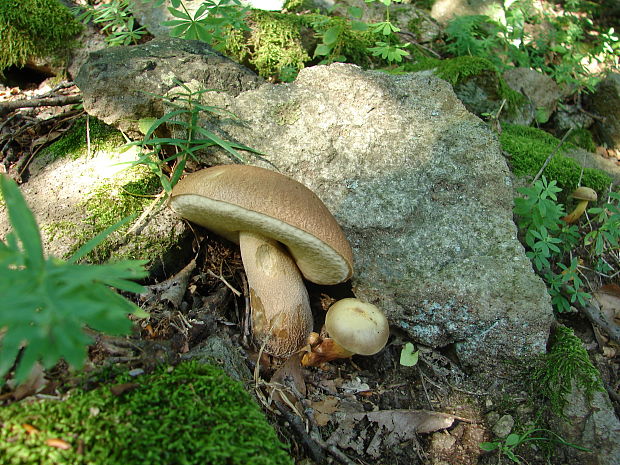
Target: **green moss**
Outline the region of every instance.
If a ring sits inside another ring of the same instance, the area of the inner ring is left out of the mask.
[[[500,139],[502,149],[510,154],[509,162],[512,170],[517,176],[535,176],[543,165],[548,156],[554,153],[561,141],[546,132],[535,128],[509,124],[503,124]],[[566,150],[571,148],[572,144],[565,143],[551,160],[545,169],[543,173],[549,180],[556,180],[560,188],[567,192],[572,192],[578,185],[581,174],[582,168],[577,162],[563,154]],[[580,185],[592,188],[600,194],[606,191],[612,180],[607,174],[599,170],[587,168],[583,168],[583,174]]]
[[[238,382],[231,379],[219,368],[190,361],[172,369],[160,368],[153,374],[132,379],[128,376],[117,378],[118,383],[136,382],[136,387],[117,397],[104,387],[88,392],[77,390],[62,400],[47,400],[30,403],[22,402],[0,409],[0,453],[4,465],[23,465],[36,463],[42,465],[173,465],[178,464],[241,465],[292,465],[292,460],[258,406]],[[45,445],[47,439],[62,439],[71,445],[70,449],[63,450]],[[39,432],[35,434],[28,434],[22,424],[33,425]]]
[[[377,41],[384,41],[386,38],[379,33],[375,33],[368,31],[358,31],[352,29],[352,23],[345,18],[328,16],[317,14],[308,14],[301,17],[304,24],[315,32],[318,38],[322,41],[322,36],[329,30],[337,29],[339,32],[337,40],[333,45],[332,53],[326,58],[325,62],[337,61],[341,61],[358,65],[362,67],[370,67],[374,65],[385,64],[385,62],[371,55],[368,51],[368,47],[373,47]]]
[[[85,155],[88,147],[88,139],[90,139],[90,145],[91,153],[101,150],[117,148],[123,144],[124,140],[121,133],[112,127],[95,118],[85,116],[76,120],[70,130],[59,139],[46,148],[43,154],[50,156],[53,160],[65,157],[69,157],[75,159]]]
[[[87,213],[80,232],[77,236],[78,240],[70,254],[94,236],[126,217],[142,213],[154,200],[155,195],[161,191],[161,185],[158,177],[151,173],[145,166],[138,166],[130,169],[122,179],[133,179],[128,182],[117,184],[104,184],[97,187],[83,204]],[[96,263],[101,263],[109,260],[113,257],[117,259],[140,259],[152,261],[160,257],[177,244],[171,231],[169,236],[158,239],[151,237],[146,238],[141,241],[139,236],[131,239],[135,242],[135,247],[128,248],[119,256],[119,240],[131,225],[127,225],[112,235],[90,253],[88,257],[89,261]]]
[[[495,65],[490,61],[484,58],[469,56],[462,56],[458,57],[441,60],[434,58],[424,58],[414,63],[408,63],[402,66],[405,71],[419,71],[433,69],[435,75],[447,81],[454,86],[464,82],[473,77],[485,74],[489,74],[497,84],[496,93],[500,99],[506,99],[507,103],[510,108],[515,108],[525,102],[525,97],[521,94],[511,89],[500,75]]]
[[[255,68],[260,76],[267,78],[277,78],[285,68],[292,68],[298,71],[304,67],[305,63],[309,61],[310,57],[302,44],[300,29],[301,23],[299,16],[268,11],[255,10],[250,14],[249,21],[251,25],[251,30],[248,36],[237,33],[229,38],[226,51],[240,62],[247,62]]]
[[[72,43],[72,38],[81,31],[82,27],[73,17],[67,8],[57,0],[1,0],[0,5],[0,75],[6,68],[14,65],[20,67],[25,65],[29,58],[36,57],[44,58],[50,56],[62,57]]]
[[[256,70],[259,75],[267,79],[291,81],[301,69],[310,64],[315,64],[324,58],[326,62],[342,60],[366,67],[378,61],[367,50],[377,40],[377,35],[366,31],[352,31],[351,22],[344,18],[328,16],[314,13],[310,14],[294,14],[255,10],[250,15],[248,21],[252,29],[248,32],[235,31],[227,38],[226,53],[238,61]],[[316,45],[322,41],[322,36],[328,29],[338,28],[339,33],[331,54],[327,57],[312,58]]]
[[[590,152],[596,152],[596,145],[593,138],[592,134],[586,129],[582,128],[573,129],[569,135],[566,140],[574,145]]]
[[[604,390],[599,372],[591,362],[582,342],[574,333],[572,329],[562,326],[558,326],[550,339],[550,350],[544,358],[544,363],[534,370],[533,379],[533,385],[538,386],[539,391],[548,401],[552,412],[561,416],[567,404],[567,397],[572,391],[573,382],[584,390],[585,394],[590,396],[595,392]]]

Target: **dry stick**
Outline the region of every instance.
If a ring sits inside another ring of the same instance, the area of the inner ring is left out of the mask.
[[[0,114],[6,113],[19,108],[32,108],[46,106],[60,106],[72,104],[81,103],[82,99],[81,95],[71,95],[67,96],[63,96],[46,98],[26,99],[4,102],[0,102]]]
[[[542,174],[544,170],[547,166],[551,160],[556,154],[562,146],[571,132],[572,132],[572,128],[569,129],[565,134],[561,140],[554,150],[547,158],[538,172],[532,181],[530,185],[534,185],[535,183]]]

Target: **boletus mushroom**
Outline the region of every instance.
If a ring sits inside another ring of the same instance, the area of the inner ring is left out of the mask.
[[[578,201],[578,202],[575,208],[571,213],[566,216],[562,218],[567,224],[571,224],[577,221],[585,211],[589,202],[593,202],[598,199],[596,191],[590,188],[581,186],[577,188],[572,194],[572,197]]]
[[[183,218],[198,224],[239,245],[249,287],[253,338],[266,352],[275,356],[288,356],[301,348],[312,330],[313,320],[307,292],[302,277],[317,284],[336,284],[346,281],[351,276],[353,259],[350,245],[338,223],[320,199],[310,190],[299,182],[271,170],[245,165],[221,165],[191,173],[177,183],[171,194],[170,207]]]
[[[329,361],[339,358],[348,358],[355,354],[366,355],[372,355],[378,353],[386,345],[389,335],[389,324],[384,314],[378,307],[354,298],[348,298],[337,301],[329,308],[325,320],[325,329],[329,336],[319,341],[311,337],[314,341],[310,342],[311,351],[304,354],[302,358],[302,366],[317,366]]]

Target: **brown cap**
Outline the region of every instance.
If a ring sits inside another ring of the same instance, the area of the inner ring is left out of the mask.
[[[221,165],[190,174],[176,184],[172,192],[170,202],[171,208],[181,216],[206,228],[238,244],[240,231],[250,231],[276,240],[285,245],[305,278],[319,284],[336,284],[347,280],[352,274],[353,257],[350,245],[338,223],[320,199],[310,190],[299,182],[273,171],[248,165]]]
[[[389,325],[387,319],[381,310],[374,305],[352,298],[345,298],[332,305],[326,315],[325,328],[334,341],[348,351],[354,354],[367,355],[372,355],[380,351],[386,345],[389,335]]]
[[[590,188],[581,186],[577,188],[572,194],[574,199],[591,201],[595,202],[598,198],[596,191]]]

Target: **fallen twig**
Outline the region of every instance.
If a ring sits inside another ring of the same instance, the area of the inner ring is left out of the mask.
[[[4,102],[0,102],[0,114],[5,114],[16,109],[23,108],[31,108],[47,106],[60,106],[74,104],[82,102],[82,95],[70,95],[68,96],[64,96],[44,98],[26,99],[17,100]]]

